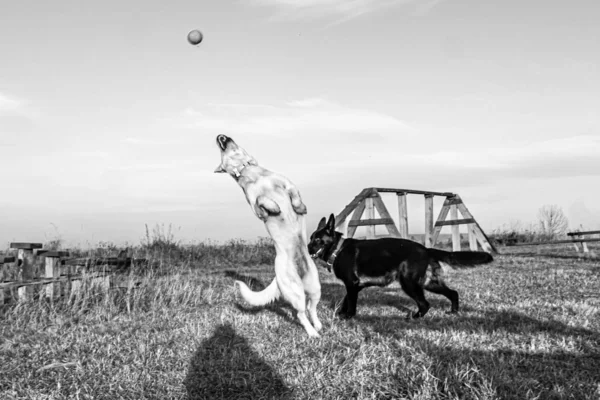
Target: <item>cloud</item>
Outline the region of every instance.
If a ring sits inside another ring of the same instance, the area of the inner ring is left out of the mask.
[[[353,139],[359,138],[360,133],[365,133],[364,139],[370,139],[379,134],[408,132],[412,129],[405,123],[391,116],[374,111],[343,106],[320,98],[309,98],[296,101],[292,101],[280,106],[236,104],[208,104],[199,109],[195,108],[187,108],[183,114],[183,126],[189,128],[220,133],[281,137],[295,134],[318,135],[325,133],[334,135],[339,134],[354,134]]]
[[[277,10],[271,19],[281,21],[315,19],[326,18],[335,18],[334,25],[383,9],[396,6],[411,6],[415,13],[419,15],[424,15],[427,13],[443,0],[251,0],[250,4],[275,8]]]
[[[319,97],[312,97],[275,105],[213,104],[187,109],[180,117],[180,123],[187,128],[199,131],[198,151],[203,152],[206,145],[206,156],[215,159],[213,142],[216,135],[222,133],[230,135],[265,165],[285,165],[288,172],[297,176],[347,175],[352,177],[371,175],[381,180],[387,176],[391,179],[408,175],[426,177],[437,171],[445,177],[454,174],[461,179],[451,179],[454,183],[467,180],[482,182],[492,179],[544,178],[597,175],[600,170],[600,138],[593,135],[582,135],[529,142],[518,146],[492,147],[458,142],[443,149],[436,144],[436,137],[419,131],[393,116],[373,110],[344,106]]]
[[[530,168],[534,166],[543,165],[548,167],[548,173],[554,175],[558,174],[573,167],[587,165],[589,161],[597,160],[600,164],[600,137],[593,135],[579,135],[577,136],[537,141],[518,147],[492,148],[477,148],[465,150],[455,150],[409,155],[403,158],[404,162],[410,164],[428,164],[434,166],[472,168],[486,170],[521,170]]]
[[[17,113],[24,107],[24,102],[18,99],[9,96],[2,93],[0,93],[0,115],[13,114]]]
[[[135,137],[128,137],[121,140],[121,143],[132,145],[137,145],[144,146],[142,145],[155,146],[160,146],[164,145],[177,144],[177,141],[170,140],[158,139]]]

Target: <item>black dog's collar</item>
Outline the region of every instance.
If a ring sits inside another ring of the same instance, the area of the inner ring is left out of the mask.
[[[333,264],[343,245],[345,239],[344,238],[340,238],[335,249],[330,256],[327,261],[327,265],[328,265],[330,272],[333,265]]]

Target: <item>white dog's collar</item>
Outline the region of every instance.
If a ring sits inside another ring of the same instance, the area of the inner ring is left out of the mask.
[[[233,168],[232,171],[233,172],[235,177],[238,178],[241,176],[241,172],[249,165],[247,164],[243,164],[239,171],[238,170],[237,168]]]

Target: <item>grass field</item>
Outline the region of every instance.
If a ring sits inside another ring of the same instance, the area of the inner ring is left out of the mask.
[[[344,287],[325,271],[321,269],[322,299],[318,310],[324,326],[321,339],[309,339],[286,304],[279,302],[262,309],[246,308],[234,289],[233,277],[245,279],[257,291],[274,277],[269,261],[273,253],[268,244],[252,245],[241,243],[236,246],[207,245],[193,257],[185,254],[166,258],[138,278],[144,283],[136,289],[115,289],[106,294],[90,287],[78,298],[51,304],[45,301],[19,305],[7,310],[0,322],[0,399],[278,399],[600,399],[600,264],[598,260],[528,254],[501,255],[491,265],[448,273],[448,283],[460,292],[462,312],[455,316],[443,313],[450,305],[444,298],[430,294],[431,312],[422,320],[406,321],[407,310],[416,308],[395,284],[386,288],[372,288],[361,292],[357,318],[346,322],[335,319],[335,310],[344,295]]]

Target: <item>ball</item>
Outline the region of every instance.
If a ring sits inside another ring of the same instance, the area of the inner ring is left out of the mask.
[[[188,34],[187,38],[189,43],[193,45],[197,45],[200,44],[203,39],[203,37],[202,33],[198,30],[193,30],[188,33]]]

